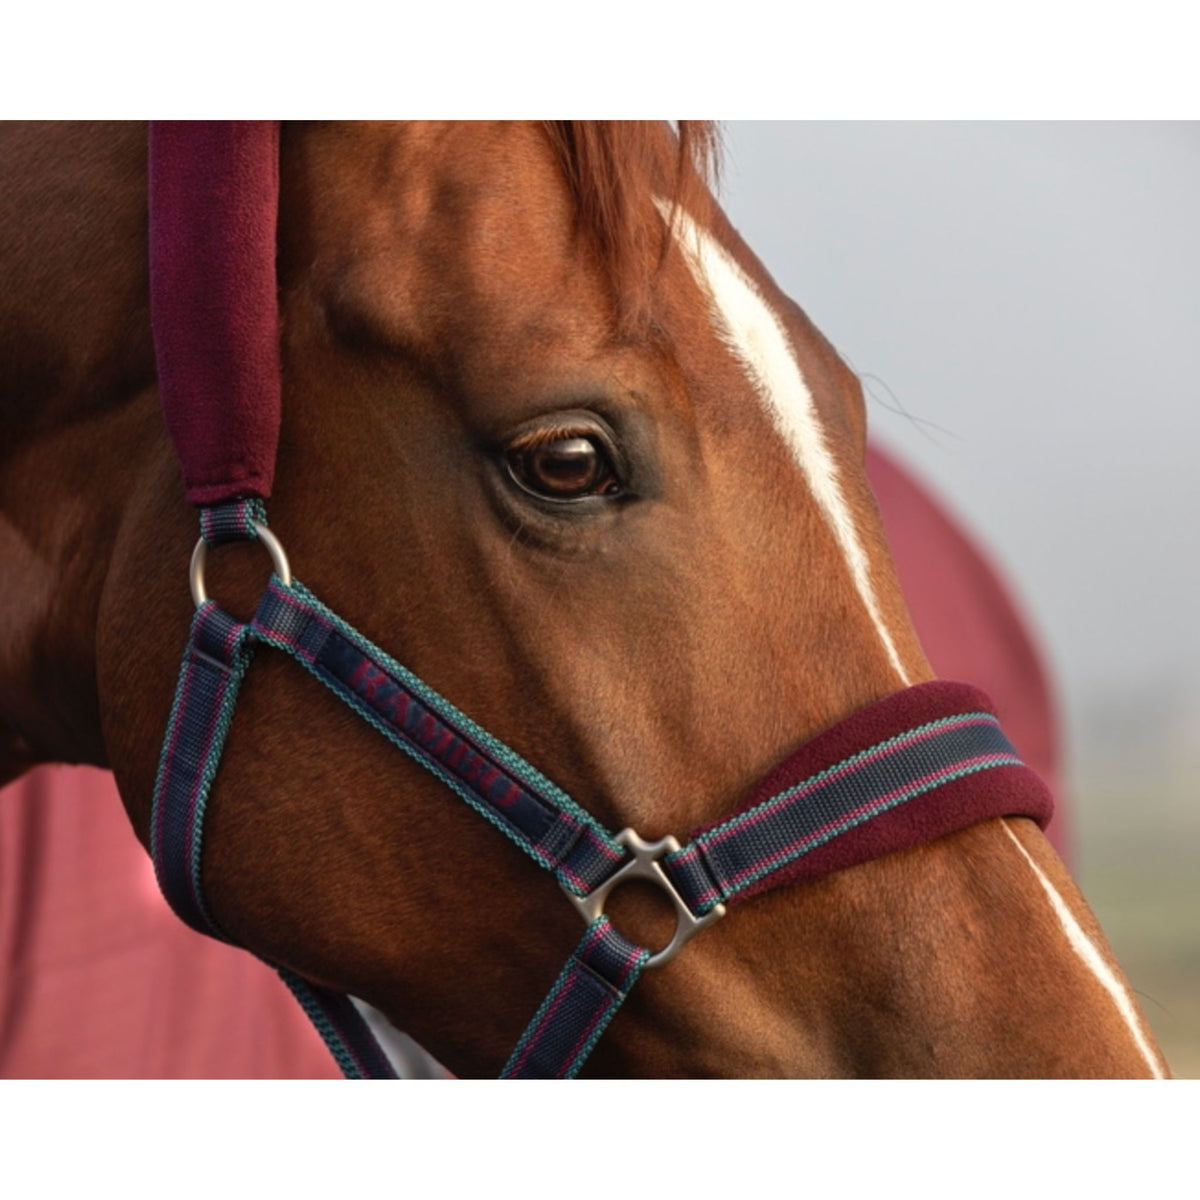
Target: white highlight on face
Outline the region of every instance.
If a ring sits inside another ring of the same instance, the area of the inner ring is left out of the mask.
[[[1089,938],[1061,896],[1004,820],[1001,824],[1035,874],[1048,898],[1073,950],[1093,974],[1112,999],[1119,1013],[1129,1029],[1134,1041],[1147,1063],[1154,1078],[1159,1079],[1165,1078],[1164,1072],[1146,1037],[1136,1010],[1126,988]]]
[[[675,209],[673,232],[690,271],[710,300],[710,317],[718,335],[741,366],[803,472],[845,558],[851,577],[885,648],[892,667],[905,686],[910,681],[882,615],[871,580],[870,566],[840,484],[837,465],[831,452],[812,397],[783,324],[753,282],[719,242],[681,210]],[[656,202],[665,220],[671,221],[672,206],[660,198]]]

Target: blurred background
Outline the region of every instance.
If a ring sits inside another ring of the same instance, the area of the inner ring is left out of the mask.
[[[1200,508],[1200,238],[1200,123],[910,122],[731,122],[724,125],[723,206],[754,251],[865,381],[872,435],[952,508],[1006,576],[1042,648],[1059,698],[1075,874],[1096,911],[1177,1076],[1200,1077],[1200,578],[1195,520]]]

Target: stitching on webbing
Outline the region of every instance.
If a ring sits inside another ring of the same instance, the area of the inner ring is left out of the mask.
[[[953,722],[982,719],[998,727],[999,723],[994,714],[983,712],[970,712],[957,714],[911,728],[871,746],[819,772],[767,799],[750,809],[742,811],[719,825],[705,831],[689,845],[698,846],[703,840],[713,838],[718,834],[732,829],[741,822],[789,799],[801,791],[822,781],[836,772],[858,763],[881,750],[890,748],[914,735],[935,730]],[[677,853],[682,858],[690,847],[686,847]]]
[[[886,804],[874,805],[867,811],[853,818],[844,818],[814,841],[802,840],[798,846],[784,857],[757,869],[748,877],[736,883],[731,882],[726,891],[726,898],[730,898],[776,870],[786,866],[837,837],[884,813],[892,810],[922,795],[958,780],[982,771],[1007,766],[1025,766],[1021,759],[1008,755],[998,755],[987,761],[954,771],[922,786],[915,786]]]

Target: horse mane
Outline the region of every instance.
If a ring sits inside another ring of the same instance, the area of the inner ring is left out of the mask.
[[[637,325],[646,314],[652,277],[665,258],[671,244],[649,201],[657,196],[698,216],[710,199],[709,189],[718,174],[719,135],[715,121],[678,121],[676,131],[665,121],[544,121],[545,132],[573,196],[579,230],[592,242],[611,285],[621,328]]]

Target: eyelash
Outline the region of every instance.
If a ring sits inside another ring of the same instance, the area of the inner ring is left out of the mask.
[[[624,493],[626,484],[621,457],[609,438],[591,421],[563,420],[518,434],[502,450],[502,463],[511,482],[524,493],[544,502],[565,505],[596,498],[613,498]],[[557,446],[561,447],[561,453],[538,453]],[[590,453],[584,453],[582,443],[590,447]]]

